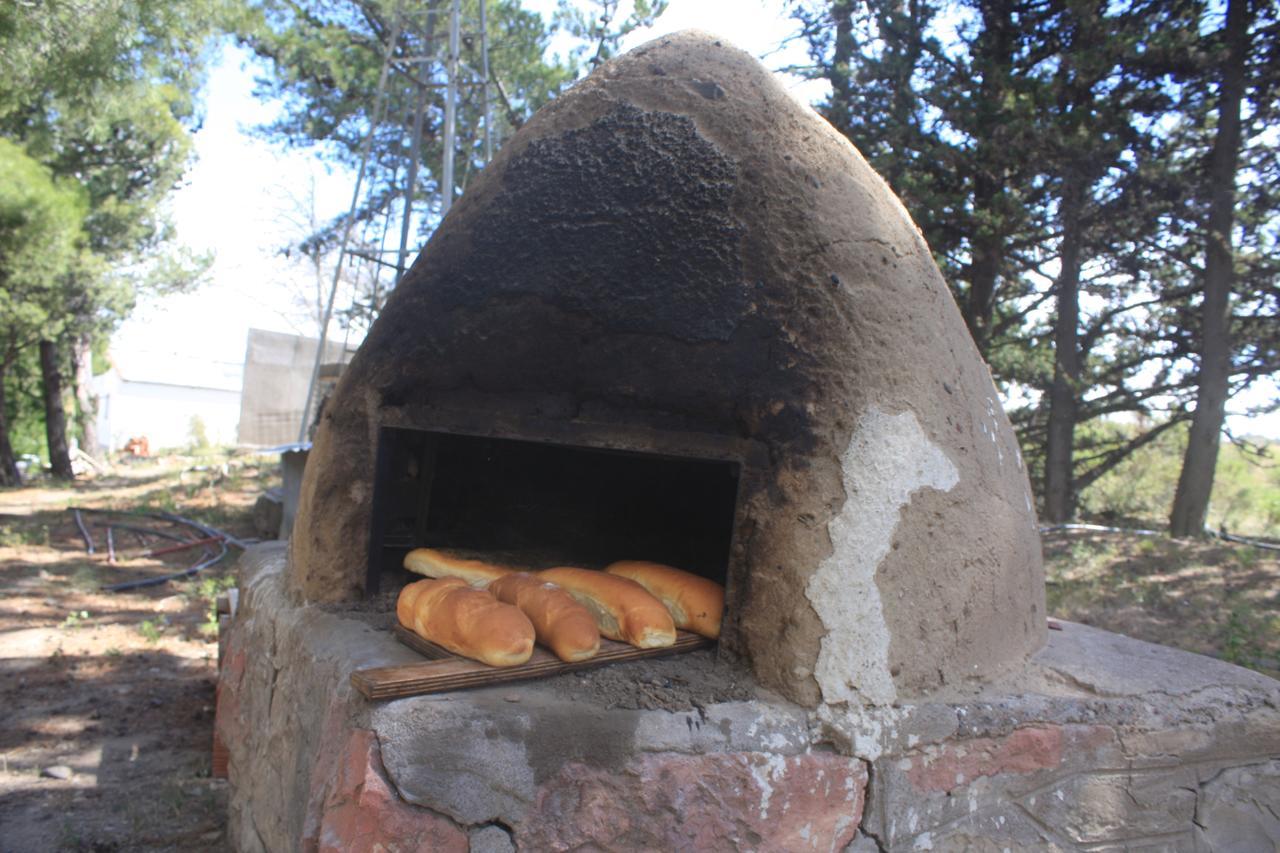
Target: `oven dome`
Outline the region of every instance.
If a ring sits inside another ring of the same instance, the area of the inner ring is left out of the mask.
[[[325,407],[307,469],[291,544],[290,583],[297,595],[319,601],[358,597],[364,590],[379,436],[387,428],[458,433],[656,454],[736,460],[740,467],[728,562],[728,617],[722,646],[748,659],[758,680],[801,704],[886,704],[995,675],[1020,662],[1046,639],[1040,544],[1027,476],[994,386],[927,247],[899,201],[850,144],[750,56],[712,36],[688,31],[656,40],[602,67],[528,121],[456,203],[380,316]]]

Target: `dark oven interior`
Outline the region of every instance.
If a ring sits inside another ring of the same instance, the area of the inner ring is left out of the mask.
[[[741,467],[737,461],[686,457],[397,428],[382,427],[379,435],[366,593],[371,595],[393,579],[397,587],[412,577],[400,567],[405,554],[414,547],[434,547],[486,554],[531,568],[570,565],[598,568],[619,559],[642,559],[674,565],[724,584],[727,577]]]

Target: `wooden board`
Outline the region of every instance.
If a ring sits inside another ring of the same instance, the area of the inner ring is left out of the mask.
[[[600,651],[593,659],[568,664],[537,645],[529,661],[519,666],[500,668],[457,656],[423,639],[398,624],[392,629],[398,640],[431,659],[420,663],[363,669],[351,673],[351,684],[369,700],[399,698],[502,684],[545,677],[596,667],[611,663],[687,652],[713,645],[712,640],[684,631],[678,631],[675,644],[666,648],[642,649],[602,638]]]

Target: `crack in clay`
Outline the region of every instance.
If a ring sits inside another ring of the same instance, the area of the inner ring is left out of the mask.
[[[889,666],[889,632],[875,575],[879,565],[889,551],[903,509],[917,490],[927,487],[949,492],[960,480],[957,469],[942,449],[928,439],[912,411],[889,416],[873,405],[860,420],[841,459],[845,503],[827,527],[833,546],[832,554],[822,561],[804,590],[825,629],[814,673],[826,703],[891,704],[897,696]]]
[[[383,758],[383,745],[382,738],[377,730],[373,728],[372,733],[377,749],[375,759],[377,764],[372,768],[374,773],[378,775],[401,804],[411,809],[417,809],[428,812],[436,818],[450,822],[456,827],[464,828],[472,825],[457,820],[452,816],[427,805],[413,801],[405,796]],[[496,818],[483,825],[488,825],[502,823]]]
[[[498,818],[489,821],[475,824],[467,825],[467,829],[471,832],[488,829],[495,829],[505,834],[512,846],[515,850],[515,829],[511,824]]]
[[[875,245],[888,249],[893,254],[896,259],[903,259],[905,256],[900,249],[895,241],[887,240],[883,238],[873,237],[864,237],[851,242]]]
[[[864,791],[864,798],[862,819],[857,827],[858,831],[873,842],[881,853],[887,853],[888,847],[878,834],[872,831],[866,826],[871,809],[869,809],[875,775],[874,762],[858,759],[864,764],[867,779]],[[882,811],[879,815],[881,827],[885,826],[885,816]],[[877,801],[882,798],[876,797]]]
[[[281,667],[277,665],[277,634],[275,622],[270,622],[271,632],[270,649],[266,657],[268,663],[272,669],[270,678],[267,688],[268,719],[274,719],[274,704],[276,696],[276,689]]]
[[[256,817],[254,813],[250,810],[248,820],[250,828],[253,832],[262,850],[270,850],[269,846],[265,842],[262,833],[257,824]]]

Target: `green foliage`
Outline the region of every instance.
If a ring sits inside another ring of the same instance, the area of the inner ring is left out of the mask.
[[[218,26],[234,23],[244,16],[235,0],[93,0],[87,3],[47,0],[38,4],[13,4],[0,13],[0,82],[0,133],[23,144],[29,153],[60,175],[72,177],[80,184],[89,206],[86,228],[92,251],[111,263],[123,255],[154,251],[170,234],[158,204],[176,184],[191,153],[187,126],[198,120],[195,103],[212,34]]]
[[[1208,523],[1215,528],[1224,528],[1240,534],[1280,537],[1280,442],[1271,441],[1265,445],[1261,455],[1232,444],[1226,444],[1220,449],[1211,501]],[[1258,552],[1252,551],[1247,555],[1256,558]]]
[[[444,57],[450,3],[440,0],[405,5],[397,0],[317,0],[302,5],[288,0],[255,0],[255,19],[243,28],[243,38],[274,67],[274,75],[259,81],[259,94],[281,100],[284,113],[260,131],[267,139],[292,147],[313,147],[325,157],[355,168],[360,161],[365,138],[372,135],[372,154],[366,168],[365,195],[359,204],[356,234],[399,213],[405,190],[404,162],[415,158],[420,165],[415,193],[420,241],[438,224],[443,175],[444,70],[441,62],[409,64],[413,74],[431,79],[425,94],[424,125],[420,150],[407,151],[406,126],[418,108],[418,89],[400,73],[391,73],[382,102],[377,96],[384,55],[393,33],[399,32],[398,55]],[[517,0],[492,0],[487,5],[495,147],[574,77],[572,68],[544,59],[552,32],[537,14],[523,9]],[[484,165],[483,127],[484,113],[479,85],[460,87],[457,117],[455,187],[460,192]],[[344,218],[311,225],[290,249],[315,260],[337,248]],[[356,282],[360,305],[347,320],[376,315],[388,288],[374,288],[371,272]],[[461,45],[461,60],[469,69],[481,68],[480,41],[469,33]],[[478,16],[478,0],[461,0],[461,11],[469,32],[474,33]]]
[[[75,629],[90,618],[90,613],[86,610],[70,611],[61,624],[62,629]]]
[[[207,453],[211,446],[204,421],[199,415],[193,415],[190,421],[188,433],[190,440],[190,449],[192,453]]]
[[[221,0],[42,0],[0,4],[0,121],[8,130],[18,121],[37,122],[49,116],[41,111],[55,103],[60,109],[92,113],[94,102],[103,94],[142,79],[167,84],[187,93],[187,111],[199,83],[207,48],[206,35],[214,28],[233,26],[245,17],[242,4]]]
[[[1093,7],[1058,1],[1031,5],[999,0],[792,0],[814,63],[806,70],[832,87],[820,109],[890,183],[920,225],[999,388],[1017,401],[1011,412],[1036,486],[1043,484],[1051,389],[1058,371],[1058,425],[1083,425],[1066,480],[1076,494],[1191,414],[1198,382],[1199,323],[1209,198],[1231,180],[1210,175],[1225,61],[1222,5],[1142,0]],[[1275,4],[1250,4],[1250,50],[1245,77],[1244,141],[1237,173],[1236,284],[1233,302],[1230,395],[1280,368],[1280,324],[1277,320],[1280,242],[1280,150],[1273,142],[1280,102],[1273,69],[1280,46]],[[1145,419],[1153,432],[1101,437],[1091,426],[1124,411]],[[1067,305],[1057,339],[1059,307]]]
[[[1081,515],[1106,521],[1127,522],[1162,528],[1172,503],[1187,435],[1186,424],[1180,424],[1138,450],[1087,488],[1080,496]],[[1246,536],[1280,537],[1280,441],[1262,444],[1259,450],[1247,450],[1230,443],[1223,443],[1219,453],[1208,523],[1214,529],[1222,528]],[[1088,437],[1103,434],[1124,437],[1138,434],[1140,429],[1112,423],[1101,423],[1082,430]]]
[[[1280,617],[1242,601],[1231,607],[1227,621],[1222,631],[1221,641],[1224,660],[1239,665],[1254,668],[1277,665],[1275,661],[1268,658],[1269,650],[1266,643],[1280,635]]]
[[[584,70],[588,72],[600,63],[614,57],[623,38],[637,28],[652,26],[655,20],[664,13],[670,0],[633,0],[630,14],[618,21],[620,0],[594,0],[586,7],[568,0],[561,0],[554,18],[555,25],[575,37],[580,42],[571,52],[570,59],[575,71]]]
[[[440,0],[408,7],[393,0],[317,0],[303,8],[288,0],[262,0],[254,5],[257,16],[243,34],[258,53],[273,62],[276,76],[258,81],[260,94],[284,100],[284,115],[262,130],[269,139],[294,146],[320,145],[325,154],[355,166],[372,118],[384,50],[400,12],[401,52],[408,55],[436,55],[447,27],[448,3]],[[537,14],[523,10],[514,0],[500,0],[488,4],[491,72],[506,95],[495,116],[503,125],[499,138],[550,99],[569,78],[568,71],[543,61],[550,34]],[[394,79],[387,89],[389,102],[376,133],[369,178],[374,195],[387,192],[390,175],[403,156],[404,117],[412,112],[414,101],[408,87]],[[423,137],[423,193],[439,190],[431,186],[439,178],[442,88],[434,87],[429,99],[429,124]],[[459,140],[476,141],[482,117],[478,95],[469,85],[463,89],[458,131]],[[461,58],[471,67],[479,67],[478,40],[468,38]],[[479,148],[462,153],[458,173],[481,166]],[[469,22],[477,19],[476,0],[464,0],[461,12]],[[438,63],[426,73],[441,75]],[[425,42],[428,28],[435,39]]]
[[[7,139],[0,138],[0,284],[0,321],[11,335],[29,334],[42,326],[53,308],[55,281],[69,270],[76,258],[82,238],[87,207],[84,193],[72,182],[55,180],[49,169],[25,153],[21,147]]]
[[[1164,517],[1171,502],[1177,481],[1179,463],[1186,438],[1185,425],[1168,432],[1155,442],[1135,452],[1126,460],[1086,489],[1080,496],[1080,511],[1083,516],[1114,521],[1133,520],[1144,525]],[[1116,423],[1105,422],[1083,426],[1079,430],[1081,441],[1126,437],[1137,431]]]
[[[45,525],[0,524],[0,547],[14,547],[38,545],[47,546],[49,542],[49,534],[48,529]]]
[[[100,572],[97,566],[91,563],[84,563],[77,566],[71,577],[71,586],[84,591],[97,591],[102,584]]]
[[[87,208],[85,192],[73,181],[55,179],[50,169],[33,159],[20,146],[0,137],[0,432],[0,484],[16,480],[13,454],[39,454],[44,448],[37,365],[33,347],[42,337],[56,332],[63,323],[65,287],[75,270],[83,266],[84,225]],[[9,429],[12,422],[20,425],[18,430]]]
[[[152,644],[158,643],[168,625],[168,621],[166,617],[162,616],[155,620],[148,619],[144,620],[138,625],[137,629],[140,635],[148,642]]]
[[[1063,531],[1049,534],[1045,539],[1046,598],[1050,615],[1213,656],[1276,675],[1280,666],[1280,618],[1276,605],[1280,562],[1274,553],[1219,541],[1204,542],[1157,535]]]
[[[218,629],[217,600],[224,592],[235,587],[236,580],[233,574],[224,576],[202,576],[197,579],[193,579],[184,594],[188,599],[202,602],[205,617],[200,627],[201,633],[207,636],[216,636]]]
[[[245,15],[240,0],[44,0],[0,5],[0,157],[0,365],[0,392],[22,379],[5,375],[24,350],[40,339],[63,344],[71,340],[106,337],[132,309],[139,291],[166,292],[195,284],[209,261],[170,248],[172,233],[162,202],[178,183],[191,155],[189,127],[199,120],[195,106],[210,37],[218,27],[236,23]],[[22,389],[16,389],[17,400],[4,400],[0,430],[0,481],[13,480],[11,444],[22,444],[21,434],[40,432],[41,410],[29,406]],[[8,214],[15,208],[27,211],[25,222]],[[18,425],[10,442],[9,418]]]
[[[174,492],[166,487],[145,493],[131,508],[143,512],[151,512],[174,513],[179,511]]]

